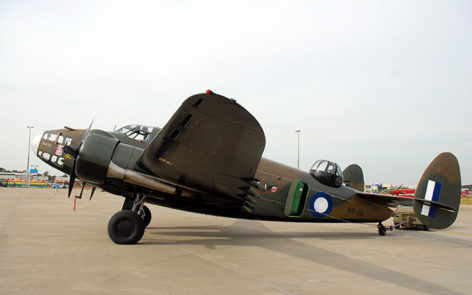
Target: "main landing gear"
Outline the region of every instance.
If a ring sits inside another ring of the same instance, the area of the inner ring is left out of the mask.
[[[141,195],[136,195],[135,200],[125,199],[122,210],[112,216],[108,224],[108,233],[111,240],[117,244],[135,244],[141,239],[144,234],[145,229],[149,224],[151,220],[151,212],[148,207],[144,205],[145,196]]]
[[[387,231],[393,231],[393,226],[386,227],[381,223],[383,222],[379,222],[379,224],[377,226],[378,230],[378,234],[381,236],[385,236]]]

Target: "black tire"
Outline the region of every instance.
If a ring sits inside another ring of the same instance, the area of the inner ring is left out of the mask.
[[[147,206],[143,206],[144,213],[145,215],[143,219],[144,226],[146,227],[150,224],[152,217],[151,211],[150,210]]]
[[[395,229],[400,229],[401,228],[401,224],[400,223],[396,223],[398,224],[395,224],[394,228],[395,226]]]
[[[113,215],[110,220],[108,224],[108,233],[111,240],[117,244],[136,244],[142,237],[144,233],[145,229],[144,223],[142,219],[136,212],[128,210],[122,210]]]
[[[379,231],[378,232],[380,236],[385,236],[386,234],[386,230],[384,229],[379,229]]]
[[[378,234],[381,236],[385,236],[386,234],[386,228],[382,225],[380,224],[376,227],[378,227]]]

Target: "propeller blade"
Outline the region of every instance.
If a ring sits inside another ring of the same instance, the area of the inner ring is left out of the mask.
[[[78,146],[80,146],[80,145],[84,140],[90,131],[94,122],[95,118],[95,115],[92,119],[92,120],[88,128],[84,134],[84,135],[81,140]]]
[[[92,126],[95,118],[93,118],[88,128],[85,132],[83,136],[79,142],[76,146],[65,146],[64,148],[64,152],[69,154],[75,157],[77,156],[81,146],[91,129]]]
[[[73,188],[75,181],[76,176],[75,173],[75,166],[76,162],[74,159],[73,165],[71,171],[69,184],[68,193],[68,198],[70,198]]]
[[[96,189],[95,185],[94,187],[93,185],[91,193],[89,201],[90,200],[91,200],[93,196]]]
[[[72,192],[76,177],[75,172],[75,168],[80,148],[84,141],[90,131],[94,121],[95,117],[94,116],[89,126],[79,143],[74,147],[68,146],[64,147],[65,152],[71,155],[73,155],[74,159],[70,175],[70,179],[68,193],[68,198],[70,198]],[[92,190],[92,194],[93,196],[93,192]]]

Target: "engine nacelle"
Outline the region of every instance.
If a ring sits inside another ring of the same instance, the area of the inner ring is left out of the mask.
[[[119,140],[110,134],[99,130],[92,130],[87,136],[81,146],[77,157],[75,171],[76,175],[82,180],[88,183],[96,185],[104,184],[109,164],[111,160],[116,147],[119,142]]]

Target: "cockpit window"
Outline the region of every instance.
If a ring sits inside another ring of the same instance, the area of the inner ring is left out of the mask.
[[[146,126],[140,125],[127,125],[115,131],[125,135],[130,138],[141,142],[149,138],[150,135],[153,131],[155,127]]]
[[[65,140],[65,145],[68,146],[72,143],[72,138],[70,137],[66,137]]]
[[[337,175],[343,177],[343,174],[341,169],[339,165],[337,165],[336,174]]]
[[[133,129],[134,125],[127,125],[129,126],[125,126],[115,131],[117,132],[125,134],[131,130]]]
[[[326,161],[322,160],[324,161],[319,161],[315,162],[315,165],[313,165],[312,170],[313,168],[313,167],[317,170],[320,170],[325,171],[328,164],[328,161]],[[317,167],[315,167],[316,163],[319,163]]]
[[[335,164],[331,163],[330,163],[325,171],[329,173],[330,174],[335,174]]]
[[[340,166],[336,163],[325,160],[320,160],[315,162],[310,170],[310,174],[316,179],[320,182],[326,185],[334,187],[339,187],[342,185],[343,177],[342,171]]]

